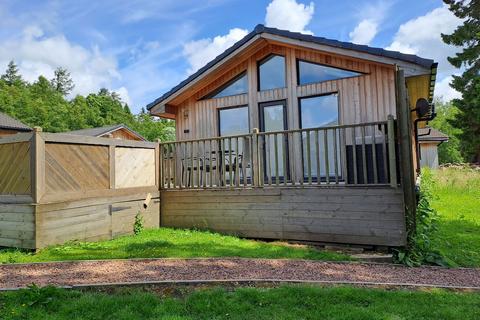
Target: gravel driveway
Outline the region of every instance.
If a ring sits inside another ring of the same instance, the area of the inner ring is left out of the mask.
[[[155,259],[88,261],[50,263],[0,265],[0,288],[19,288],[34,283],[41,286],[48,285],[66,286],[91,284],[140,282],[202,280],[266,280],[325,281],[363,283],[404,284],[449,287],[447,286],[480,288],[480,269],[451,269],[431,267],[408,268],[402,266],[386,264],[351,263],[341,263],[299,260],[239,259]]]

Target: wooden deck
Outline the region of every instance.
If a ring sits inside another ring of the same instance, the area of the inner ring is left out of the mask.
[[[339,186],[319,188],[315,187],[295,188],[290,187],[230,190],[166,190],[161,192],[161,226],[204,229],[246,237],[274,239],[303,240],[326,242],[394,246],[405,245],[405,221],[403,205],[403,194],[400,189],[385,187],[354,188],[352,187]]]

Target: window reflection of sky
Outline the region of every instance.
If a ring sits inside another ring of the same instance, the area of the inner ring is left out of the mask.
[[[338,101],[337,94],[328,95],[308,98],[304,98],[300,100],[301,106],[301,112],[302,128],[311,128],[324,126],[328,126],[338,124]]]
[[[285,58],[282,56],[278,56],[274,55],[276,56],[272,56],[263,62],[259,67],[260,86],[260,90],[268,90],[277,88],[281,88],[285,87]]]
[[[311,83],[316,83],[326,81],[339,79],[351,77],[360,76],[361,73],[330,67],[307,62],[303,61],[299,61],[299,81],[300,85]]]
[[[246,93],[248,92],[248,86],[247,75],[245,74],[239,78],[222,89],[211,98],[217,98],[229,96]]]
[[[249,133],[248,108],[247,106],[243,107],[226,109],[220,109],[219,113],[220,125],[220,135],[223,136],[236,135]]]

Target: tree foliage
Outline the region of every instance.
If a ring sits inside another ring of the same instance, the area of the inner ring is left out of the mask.
[[[69,94],[73,89],[75,85],[74,84],[72,79],[71,78],[70,73],[67,69],[60,67],[54,71],[54,78],[50,81],[53,88],[58,92],[65,96]]]
[[[437,116],[434,120],[429,122],[429,125],[439,130],[449,136],[449,141],[439,145],[438,150],[439,161],[441,164],[450,163],[462,163],[465,161],[460,151],[460,141],[458,137],[462,132],[462,130],[456,127],[452,126],[452,121],[458,113],[458,108],[450,102],[444,102],[439,100],[435,102]]]
[[[443,41],[448,44],[460,47],[463,49],[454,56],[448,58],[449,62],[454,66],[462,70],[463,74],[453,76],[453,80],[451,86],[462,94],[462,99],[453,99],[453,105],[458,108],[458,112],[455,117],[450,121],[454,126],[462,129],[458,136],[460,140],[460,149],[465,158],[474,162],[480,162],[480,0],[443,0],[449,7],[453,14],[463,20],[463,24],[457,27],[453,33],[448,35],[442,34]]]
[[[13,61],[8,64],[7,71],[0,78],[0,111],[6,113],[32,127],[39,126],[48,132],[60,132],[118,124],[122,123],[130,127],[142,135],[148,140],[171,140],[175,138],[173,121],[153,119],[150,115],[143,113],[136,115],[132,114],[128,105],[121,100],[119,95],[104,88],[100,89],[98,93],[92,93],[86,96],[78,95],[69,101],[65,97],[74,86],[66,69],[57,69],[55,78],[50,81],[41,75],[34,83],[25,82],[19,73],[16,65]]]

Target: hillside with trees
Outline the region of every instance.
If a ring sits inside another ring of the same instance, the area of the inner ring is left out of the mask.
[[[131,113],[129,106],[123,102],[117,93],[103,88],[97,93],[91,93],[86,96],[78,95],[69,100],[67,97],[75,86],[67,69],[59,68],[55,71],[53,79],[49,80],[43,76],[39,76],[35,82],[29,83],[23,79],[15,63],[11,60],[5,72],[0,78],[0,111],[20,120],[31,127],[36,126],[42,127],[45,132],[61,132],[124,123],[151,141],[158,139],[163,141],[175,139],[174,121],[153,119],[143,108],[142,112],[136,115]]]

